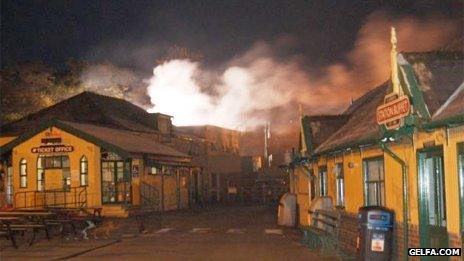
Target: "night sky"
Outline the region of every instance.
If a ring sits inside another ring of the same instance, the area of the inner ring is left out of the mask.
[[[422,15],[438,15],[454,18],[463,16],[462,1],[425,1],[421,2],[403,1],[251,1],[86,1],[15,1],[1,0],[1,67],[23,60],[40,60],[58,67],[70,58],[94,61],[109,61],[120,65],[148,72],[152,69],[155,60],[164,55],[168,47],[175,45],[183,47],[203,55],[203,63],[207,66],[213,66],[224,62],[244,52],[257,41],[276,42],[286,38],[291,43],[283,50],[277,51],[277,56],[287,57],[298,54],[302,56],[306,64],[324,66],[341,60],[347,52],[353,48],[357,32],[368,15],[375,11],[384,10],[395,15],[411,15],[420,19]]]

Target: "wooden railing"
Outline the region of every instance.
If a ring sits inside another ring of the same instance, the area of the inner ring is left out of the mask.
[[[78,208],[87,207],[87,186],[80,186],[78,187],[72,187],[67,190],[54,190],[32,191],[26,191],[16,192],[14,195],[14,208],[51,208],[55,207]]]
[[[160,206],[160,193],[158,189],[154,186],[146,182],[142,181],[140,183],[140,187],[141,207],[144,208],[153,209],[158,210]]]

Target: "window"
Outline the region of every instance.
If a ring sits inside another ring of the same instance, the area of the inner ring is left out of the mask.
[[[315,186],[317,179],[315,175],[314,176],[314,171],[312,168],[309,170],[310,182],[309,180],[310,186],[310,195],[312,201],[316,196],[316,184]]]
[[[385,206],[385,195],[384,172],[384,163],[383,158],[377,158],[375,159],[368,159],[364,160],[363,164],[364,176],[364,183],[365,205],[368,206]]]
[[[38,156],[37,161],[37,190],[39,191],[43,191],[44,189],[44,175],[45,171],[44,166],[44,157],[42,156]]]
[[[326,196],[328,195],[327,186],[327,168],[326,166],[323,166],[319,167],[319,194],[322,198],[322,196]]]
[[[56,156],[45,156],[44,159],[44,169],[55,169],[68,168],[70,167],[69,158],[68,156],[63,156],[60,155]]]
[[[343,207],[345,206],[345,202],[344,191],[345,190],[344,185],[344,176],[343,165],[342,163],[338,163],[335,165],[336,185],[337,192],[336,205],[338,207]]]
[[[26,188],[27,186],[27,163],[26,159],[21,159],[20,162],[20,188]]]
[[[88,184],[88,161],[84,154],[80,160],[80,185],[83,186],[87,186]]]

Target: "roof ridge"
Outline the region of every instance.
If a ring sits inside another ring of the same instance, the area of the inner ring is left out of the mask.
[[[134,133],[153,134],[157,134],[156,132],[152,132],[140,131],[129,129],[123,128],[119,128],[115,126],[102,125],[89,122],[81,122],[66,120],[56,120],[63,123],[69,123],[85,125],[89,125],[98,127],[103,128],[111,129],[119,131],[129,132]]]
[[[367,101],[369,100],[368,97],[369,97],[380,91],[387,85],[390,83],[390,79],[375,87],[371,89],[353,101],[353,103],[341,114],[344,115],[351,115],[355,111]]]
[[[451,102],[455,100],[455,99],[458,95],[460,92],[464,91],[464,82],[462,82],[460,86],[449,96],[445,103],[442,104],[433,115],[432,118],[434,118],[438,115],[442,113],[448,106]]]

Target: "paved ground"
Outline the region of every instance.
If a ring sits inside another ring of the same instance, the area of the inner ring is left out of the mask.
[[[275,225],[276,221],[275,211],[267,207],[245,206],[235,207],[213,207],[205,209],[170,213],[164,214],[161,218],[157,216],[144,219],[146,230],[142,235],[137,233],[137,225],[133,222],[124,221],[119,232],[114,236],[122,240],[117,241],[107,240],[60,240],[60,242],[42,242],[32,247],[22,246],[19,251],[4,246],[1,253],[2,260],[42,258],[53,259],[68,257],[74,260],[186,260],[321,260],[320,256],[298,243],[301,237],[297,230],[282,228]]]

